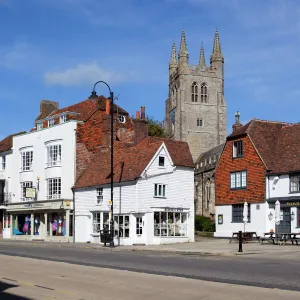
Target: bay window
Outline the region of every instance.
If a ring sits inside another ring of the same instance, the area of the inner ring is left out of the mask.
[[[59,144],[56,144],[52,145],[48,145],[47,148],[47,166],[49,167],[56,166],[60,166],[61,164],[61,145]]]
[[[21,154],[21,171],[31,171],[32,169],[33,155],[33,151],[22,151]]]
[[[179,212],[154,212],[154,236],[165,237],[182,237],[187,236],[187,213]]]

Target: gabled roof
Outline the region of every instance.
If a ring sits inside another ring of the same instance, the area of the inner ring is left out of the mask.
[[[21,132],[13,134],[12,134],[8,136],[7,137],[0,141],[0,153],[3,152],[5,152],[11,150],[11,149],[13,145],[13,137],[19,135],[24,134],[27,132],[25,131]]]
[[[254,119],[245,125],[239,128],[232,134],[228,136],[228,140],[247,134],[250,138],[269,172],[290,172],[300,170],[300,124],[292,124],[283,122],[267,121]]]
[[[104,96],[100,96],[94,99],[88,99],[72,105],[64,108],[53,111],[49,116],[54,116],[58,114],[60,114],[64,112],[71,112],[79,114],[76,118],[77,120],[86,121],[97,109],[104,110],[106,109],[106,99]],[[114,111],[120,113],[124,115],[128,115],[128,112],[118,106],[114,104]]]
[[[167,149],[175,165],[193,168],[194,165],[190,151],[187,143],[179,141],[175,141],[162,138],[148,137],[135,146],[125,147],[120,143],[115,143],[114,152],[114,182],[126,182],[135,180],[140,176],[162,144],[165,143]],[[88,187],[107,184],[110,183],[111,174],[110,157],[110,151],[102,152],[101,151],[96,154],[94,159],[88,168],[83,173],[77,181],[74,188],[79,188]]]

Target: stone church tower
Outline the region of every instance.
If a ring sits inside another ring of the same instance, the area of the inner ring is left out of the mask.
[[[179,140],[188,142],[194,161],[196,161],[200,154],[209,150],[224,142],[226,138],[226,103],[224,97],[224,58],[221,49],[218,31],[215,32],[213,50],[210,59],[210,65],[206,67],[203,44],[200,51],[199,64],[193,66],[189,64],[189,56],[186,43],[185,34],[183,30],[181,37],[180,48],[177,59],[175,43],[173,41],[171,57],[169,64],[169,95],[166,101],[164,126],[167,136],[175,140]]]

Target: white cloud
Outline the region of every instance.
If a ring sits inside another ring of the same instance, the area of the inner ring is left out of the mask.
[[[102,80],[117,83],[121,82],[128,81],[133,78],[133,74],[126,74],[126,76],[120,72],[111,70],[107,70],[102,68],[95,62],[88,64],[80,64],[73,68],[70,68],[64,71],[50,72],[45,73],[44,78],[46,84],[49,85],[74,86],[80,86],[84,85],[91,84],[98,80]]]

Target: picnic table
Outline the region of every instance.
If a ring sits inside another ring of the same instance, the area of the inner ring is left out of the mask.
[[[290,241],[293,245],[295,243],[297,246],[299,241],[300,243],[300,233],[282,233],[266,232],[268,233],[264,233],[264,237],[261,237],[260,240],[262,245],[264,241],[272,242],[274,245],[276,241],[277,244],[282,244],[286,245],[286,243]]]
[[[259,243],[260,237],[256,235],[258,234],[255,232],[242,232],[242,239],[245,244],[248,241],[258,241]],[[230,244],[234,238],[237,238],[238,241],[239,237],[239,232],[234,232],[233,231],[232,236],[229,242]]]

